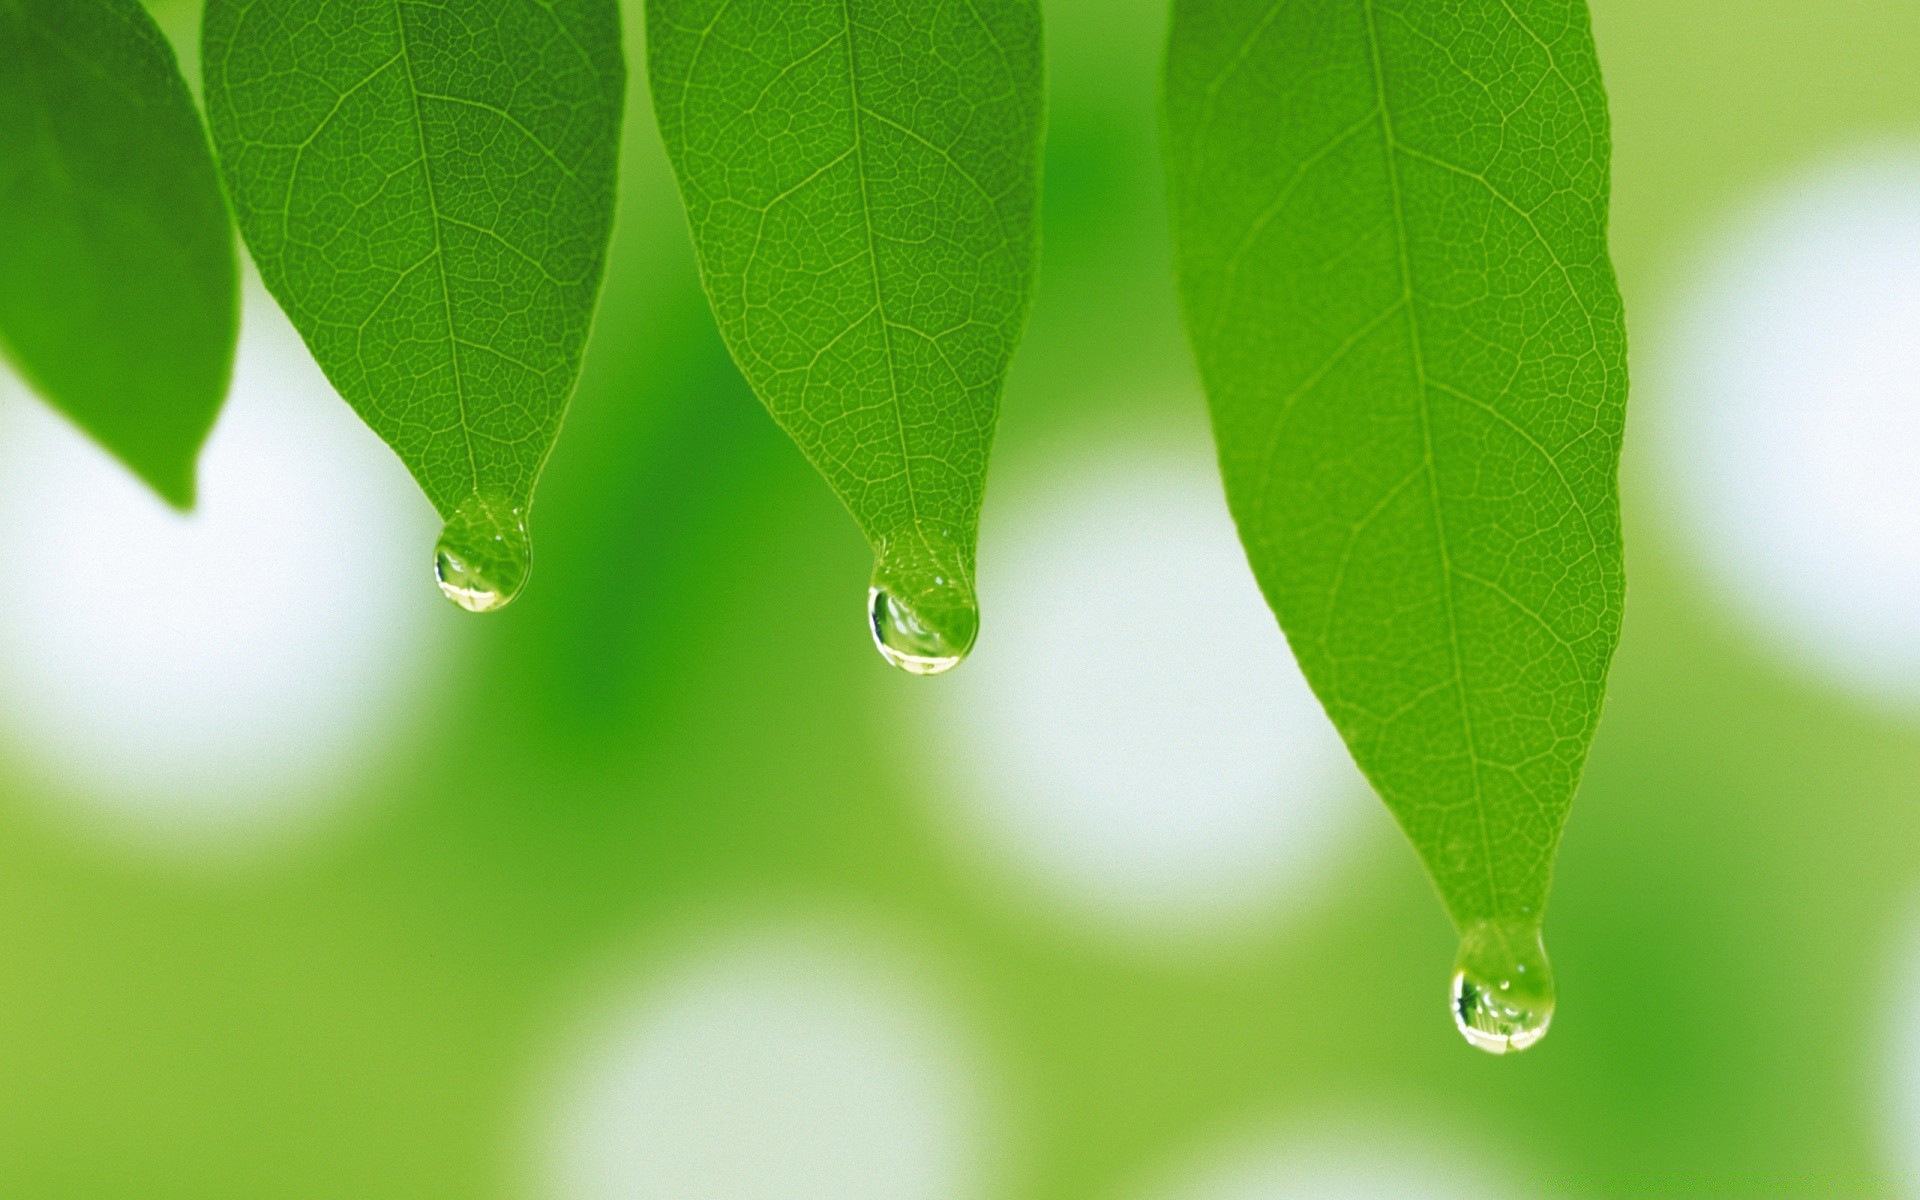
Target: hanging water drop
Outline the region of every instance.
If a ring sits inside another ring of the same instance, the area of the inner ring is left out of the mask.
[[[979,614],[973,591],[961,573],[962,563],[951,540],[914,535],[883,546],[868,594],[869,625],[876,646],[889,664],[916,675],[937,675],[957,665],[971,649],[979,629]]]
[[[887,588],[875,583],[869,590],[869,611],[872,632],[877,648],[891,665],[916,675],[934,675],[949,670],[963,659],[970,648],[977,628],[977,619],[963,623],[961,628],[943,627],[928,618],[922,608],[896,595]]]
[[[1553,1015],[1556,995],[1538,924],[1490,921],[1473,925],[1463,934],[1451,989],[1451,1008],[1457,1028],[1470,1044],[1490,1054],[1525,1051],[1545,1036]]]
[[[512,601],[525,586],[531,563],[531,548],[524,509],[496,490],[470,494],[447,522],[435,549],[435,574],[441,591],[456,604],[473,613],[496,611]]]

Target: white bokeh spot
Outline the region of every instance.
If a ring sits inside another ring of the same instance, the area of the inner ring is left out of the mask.
[[[557,1200],[971,1200],[983,1193],[983,1100],[975,1091],[971,1059],[930,998],[897,966],[851,937],[784,927],[754,935],[719,938],[671,966],[641,988],[618,993],[574,1053],[544,1126],[538,1191]]]
[[[381,750],[405,703],[417,699],[441,641],[428,560],[436,523],[399,464],[334,393],[272,301],[250,287],[231,392],[200,461],[198,507],[184,516],[168,508],[131,474],[9,377],[0,381],[0,745],[41,790],[71,800],[144,842],[202,847],[271,841],[308,822],[348,791],[353,771]]]
[[[1695,548],[1749,622],[1790,658],[1847,689],[1900,707],[1920,707],[1920,149],[1831,163],[1768,199],[1723,241],[1665,339],[1666,369],[1653,373],[1664,410],[1664,464]]]
[[[1017,498],[983,538],[979,573],[984,627],[973,657],[926,695],[932,742],[947,750],[951,815],[964,840],[1061,908],[1123,935],[1171,943],[1253,927],[1310,897],[1365,794],[1335,731],[1309,690],[1254,582],[1226,509],[1215,466],[1203,448],[1168,447],[1125,451],[1055,475],[1055,483]]]
[[[1237,1139],[1215,1147],[1170,1172],[1161,1184],[1137,1194],[1140,1200],[1336,1200],[1502,1200],[1511,1193],[1494,1185],[1489,1165],[1442,1142],[1411,1139],[1371,1121],[1353,1129],[1320,1127]]]

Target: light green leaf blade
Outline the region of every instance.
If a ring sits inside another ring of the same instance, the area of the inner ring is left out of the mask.
[[[226,393],[237,326],[237,291],[231,227],[200,120],[167,42],[137,0],[0,0],[0,349],[34,388],[178,508],[193,504],[195,461]]]
[[[613,216],[624,71],[616,0],[208,0],[203,57],[210,124],[243,234],[265,280],[339,393],[398,454],[448,524],[435,564],[445,592],[463,606],[481,612],[510,601],[525,580],[528,563],[527,509],[576,383],[603,272]]]
[[[1610,136],[1597,60],[1582,0],[1177,0],[1165,101],[1182,299],[1211,406],[1230,503],[1256,575],[1316,693],[1421,855],[1462,933],[1493,926],[1535,946],[1556,846],[1596,726],[1624,593],[1616,479],[1627,383],[1623,314],[1606,248]]]
[[[1043,119],[1041,27],[1035,0],[648,0],[648,56],[659,126],[681,186],[706,288],[722,332],[749,383],[850,510],[877,554],[871,602],[875,638],[890,661],[918,674],[944,670],[964,656],[978,628],[973,579],[979,513],[1002,385],[1029,306],[1036,263],[1039,148]]]

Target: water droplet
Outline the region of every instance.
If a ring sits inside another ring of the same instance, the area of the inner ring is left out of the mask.
[[[1554,1013],[1555,995],[1551,971],[1537,924],[1489,921],[1473,925],[1463,934],[1451,989],[1451,1006],[1456,1026],[1470,1044],[1491,1054],[1524,1051],[1545,1036]]]
[[[869,592],[869,624],[877,649],[890,664],[915,675],[937,675],[957,665],[971,649],[979,629],[979,612],[971,587],[961,579],[959,555],[949,539],[912,536],[882,548]]]
[[[524,510],[499,491],[483,491],[467,497],[446,524],[435,550],[435,573],[440,589],[451,601],[471,612],[480,613],[498,610],[513,600],[525,586],[531,563],[531,547]]]

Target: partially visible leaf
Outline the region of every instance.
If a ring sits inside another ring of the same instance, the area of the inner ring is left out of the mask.
[[[1616,477],[1627,383],[1623,316],[1606,248],[1609,138],[1605,100],[1583,0],[1176,0],[1166,93],[1179,268],[1188,325],[1212,406],[1229,499],[1256,575],[1315,691],[1426,863],[1462,935],[1470,991],[1475,961],[1537,962],[1514,996],[1548,986],[1537,940],[1556,845],[1594,732],[1621,616],[1623,581]],[[1479,1029],[1502,1049],[1528,1039]]]
[[[944,669],[964,655],[978,630],[973,581],[978,519],[1001,389],[1030,304],[1037,250],[1038,161],[1043,109],[1040,17],[1034,0],[648,0],[648,53],[658,121],[681,185],[706,287],[723,334],[750,384],[851,511],[877,554],[872,604],[876,638],[891,662],[922,674]]]
[[[466,607],[483,610],[509,601],[526,578],[526,512],[575,385],[599,289],[613,215],[624,74],[616,0],[209,0],[204,29],[205,89],[214,137],[244,235],[264,278],[337,390],[396,451],[449,525],[437,561],[444,591]]]
[[[226,394],[237,326],[237,292],[231,228],[201,123],[167,42],[137,0],[0,0],[0,348],[42,397],[60,409],[175,506],[193,504],[195,459]]]

